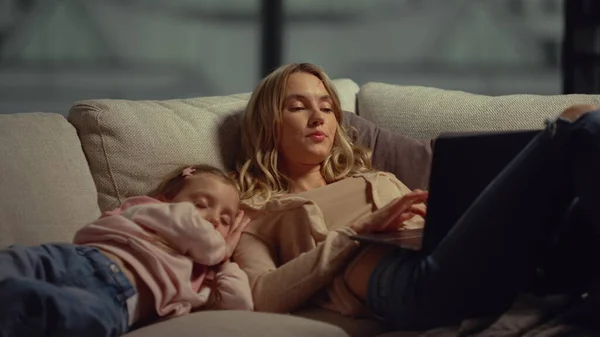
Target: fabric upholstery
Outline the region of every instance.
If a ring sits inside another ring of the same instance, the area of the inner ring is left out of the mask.
[[[69,117],[81,138],[81,144],[72,125],[68,124],[61,115],[32,113],[0,116],[0,206],[0,247],[15,243],[30,244],[53,241],[68,241],[79,226],[98,217],[100,213],[96,197],[104,209],[112,209],[124,196],[145,193],[158,183],[164,173],[179,165],[202,161],[225,167],[231,164],[221,157],[235,151],[233,144],[237,135],[236,120],[250,94],[163,101],[90,100],[74,104]],[[430,153],[429,140],[442,131],[488,129],[541,128],[543,117],[555,115],[566,106],[575,103],[600,103],[598,96],[584,95],[558,96],[540,96],[522,95],[491,97],[432,88],[408,87],[371,83],[364,86],[359,95],[359,114],[371,122],[347,114],[347,121],[363,133],[358,142],[373,149],[375,167],[395,173],[410,186],[418,187],[426,173],[419,174],[420,165]],[[387,332],[384,326],[373,320],[347,318],[321,309],[306,309],[295,314],[312,320],[287,315],[226,311],[202,312],[160,323],[131,332],[128,336],[314,336],[415,336],[419,332]],[[344,109],[353,113],[358,86],[350,80],[336,81]],[[452,328],[443,328],[440,335],[454,335]],[[328,322],[340,328],[315,321]],[[94,181],[99,187],[97,196]]]
[[[335,312],[321,308],[306,308],[293,313],[296,316],[307,318],[317,321],[328,323],[341,328],[351,337],[371,337],[388,331],[389,329],[385,325],[378,321],[366,318],[356,318],[344,316],[336,312]]]
[[[145,194],[156,188],[165,175],[180,166],[199,163],[211,164],[221,168],[232,169],[234,157],[238,150],[239,132],[239,116],[247,103],[249,93],[228,96],[181,99],[161,101],[93,100],[78,102],[71,108],[68,119],[76,127],[99,193],[99,205],[102,210],[108,210],[116,207],[128,196]],[[343,107],[353,110],[359,85],[349,80],[334,80]]]
[[[97,192],[74,128],[62,115],[50,113],[21,113],[15,114],[0,115],[0,211],[0,248],[16,243],[25,245],[56,241],[67,242],[72,240],[72,236],[76,229],[100,215],[97,203]]]
[[[222,337],[232,336],[259,337],[349,337],[341,328],[313,320],[288,315],[243,311],[204,311],[169,320],[132,331],[124,337],[162,337],[166,336],[189,337],[209,336]]]
[[[556,95],[552,96],[528,95],[485,96],[458,91],[416,86],[403,86],[378,83],[367,83],[361,87],[358,97],[358,114],[380,126],[386,127],[405,136],[418,139],[434,139],[440,132],[458,131],[508,130],[515,129],[521,130],[542,128],[544,120],[549,117],[555,117],[568,106],[580,103],[600,105],[600,95]]]
[[[411,189],[419,188],[423,189],[427,188],[428,184],[432,153],[431,142],[425,139],[412,139],[401,134],[379,126],[368,120],[352,113],[345,113],[344,123],[352,127],[357,132],[351,132],[356,143],[372,150],[373,167],[376,169],[393,173],[394,175]]]

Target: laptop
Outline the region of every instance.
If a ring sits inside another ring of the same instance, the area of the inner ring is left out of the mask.
[[[375,244],[395,245],[407,249],[420,250],[428,253],[434,250],[479,195],[541,130],[457,133],[443,133],[434,141],[433,156],[428,189],[427,214],[425,218],[425,225],[423,229],[401,230],[393,233],[387,232],[350,236],[357,241]]]

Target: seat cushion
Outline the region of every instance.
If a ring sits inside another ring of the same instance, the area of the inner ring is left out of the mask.
[[[100,212],[97,203],[97,192],[74,127],[66,121],[62,115],[51,113],[21,113],[15,114],[0,115],[0,212],[0,247],[15,244],[37,244],[47,242],[70,242],[76,229],[99,216]]]
[[[333,325],[294,316],[277,314],[243,311],[206,311],[192,314],[144,327],[126,334],[125,337],[162,337],[166,336],[181,337],[217,336],[230,337],[304,337],[308,336],[315,337],[349,337],[342,329]]]
[[[352,337],[369,337],[378,335],[389,331],[389,328],[382,323],[373,319],[348,317],[335,312],[318,307],[308,307],[293,313],[296,316],[307,318],[334,325],[341,328]]]

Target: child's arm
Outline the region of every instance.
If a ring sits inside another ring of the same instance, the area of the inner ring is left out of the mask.
[[[165,203],[140,205],[131,207],[120,215],[127,217],[140,226],[165,240],[167,244],[181,254],[190,256],[195,262],[209,266],[217,264],[224,260],[226,249],[225,241],[221,234],[216,231],[211,223],[203,219],[198,213],[192,203]]]
[[[252,311],[254,307],[251,290],[249,285],[249,281],[247,276],[239,267],[235,262],[225,262],[219,266],[212,284],[212,291],[206,309],[211,310],[248,310]]]

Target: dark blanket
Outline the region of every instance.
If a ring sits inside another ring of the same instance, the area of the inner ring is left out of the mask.
[[[578,296],[553,296],[542,298],[529,295],[522,295],[512,307],[499,317],[471,319],[464,320],[459,326],[447,327],[430,330],[419,335],[425,337],[475,336],[480,337],[502,337],[525,336],[529,337],[596,336],[600,336],[600,301],[590,295],[584,299]]]

